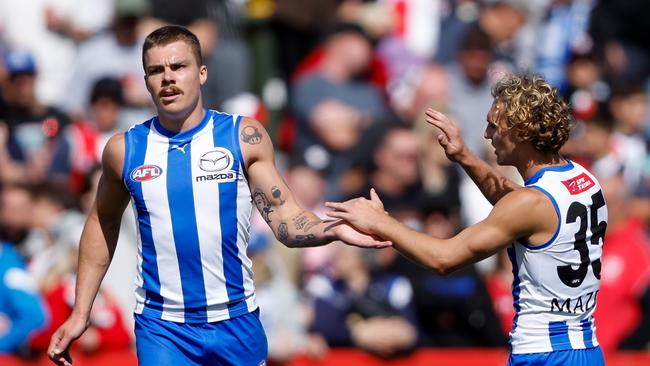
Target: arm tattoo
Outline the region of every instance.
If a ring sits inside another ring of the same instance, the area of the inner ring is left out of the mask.
[[[312,221],[310,216],[305,212],[304,211],[292,219],[294,226],[294,228],[298,230],[302,230],[306,232],[311,228],[320,222],[322,222],[320,220],[316,220]]]
[[[278,187],[277,186],[273,186],[271,190],[272,196],[280,201],[280,205],[284,204],[285,202],[286,201],[281,198],[282,193]]]
[[[264,219],[268,224],[272,221],[269,216],[271,212],[275,212],[272,208],[271,204],[266,195],[262,192],[258,190],[253,193],[253,200],[258,208]]]
[[[307,241],[309,241],[315,239],[315,235],[311,234],[306,234],[308,235],[296,235],[294,242],[296,244],[301,244]]]
[[[252,126],[245,126],[242,130],[240,136],[242,141],[248,144],[255,145],[255,144],[259,144],[261,141],[263,136],[256,127]]]
[[[289,236],[287,224],[285,223],[281,223],[278,227],[278,239],[282,240],[280,241],[285,241],[287,240]]]

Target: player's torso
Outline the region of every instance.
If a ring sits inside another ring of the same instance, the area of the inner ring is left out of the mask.
[[[512,353],[524,353],[547,352],[558,350],[590,348],[598,345],[596,338],[593,318],[600,281],[601,259],[604,235],[607,224],[607,208],[599,183],[585,169],[573,162],[563,166],[543,170],[527,181],[526,186],[535,188],[547,195],[554,206],[559,218],[559,224],[555,234],[547,243],[535,246],[517,240],[508,251],[514,274],[513,291],[516,313],[511,334]]]
[[[128,131],[125,136],[126,146],[123,179],[131,194],[138,227],[138,272],[136,296],[136,313],[150,313],[155,316],[174,321],[199,322],[225,319],[254,309],[251,263],[246,254],[251,206],[251,197],[244,171],[244,165],[238,141],[238,117],[212,111],[206,111],[206,115],[200,124],[188,131],[173,133],[164,129],[155,118]],[[229,304],[240,303],[239,308],[233,310]]]

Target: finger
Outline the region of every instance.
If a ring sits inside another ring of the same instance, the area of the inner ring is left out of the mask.
[[[62,339],[62,335],[61,332],[57,331],[52,337],[50,344],[48,348],[48,355],[53,361],[55,357],[59,356],[61,352],[61,348],[59,348],[59,345]]]
[[[370,192],[370,196],[372,201],[378,203],[382,203],[379,197],[374,188],[371,188]]]
[[[326,216],[330,217],[330,218],[346,220],[351,217],[350,216],[348,213],[341,211],[328,211],[330,212],[326,212]]]
[[[347,207],[345,203],[337,202],[326,202],[325,205],[326,207],[334,209],[338,211],[346,211],[346,207]]]
[[[444,147],[448,145],[449,143],[449,139],[443,134],[439,135],[438,136],[438,140],[441,146],[442,145]]]

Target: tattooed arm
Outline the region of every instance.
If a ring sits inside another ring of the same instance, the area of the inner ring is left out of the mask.
[[[386,242],[379,241],[368,235],[360,232],[341,221],[324,221],[314,214],[301,208],[294,198],[292,193],[278,172],[275,163],[273,146],[269,136],[262,125],[254,119],[246,118],[240,123],[240,145],[245,162],[253,201],[264,219],[273,231],[277,239],[289,247],[306,247],[323,245],[335,240],[340,240],[348,244],[367,247],[384,247],[390,244]]]

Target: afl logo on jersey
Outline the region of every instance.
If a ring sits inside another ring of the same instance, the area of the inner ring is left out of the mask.
[[[217,149],[204,153],[199,160],[199,168],[204,171],[209,172],[215,172],[219,171],[228,170],[232,168],[233,162],[233,157],[230,151],[224,148],[215,148]]]
[[[156,178],[162,174],[162,169],[155,165],[143,165],[136,168],[131,172],[130,176],[133,181],[141,182],[151,180]]]

